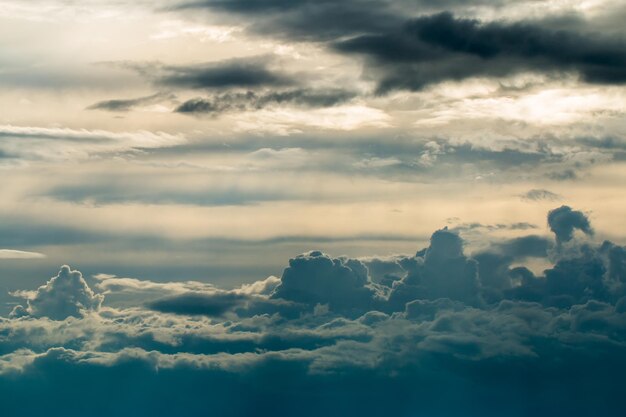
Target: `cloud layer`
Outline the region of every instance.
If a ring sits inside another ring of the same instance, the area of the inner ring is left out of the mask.
[[[209,409],[221,415],[246,415],[254,410],[275,415],[342,415],[349,411],[374,415],[433,415],[494,416],[552,415],[563,412],[576,416],[620,416],[619,392],[626,363],[623,359],[626,340],[626,248],[607,241],[599,245],[573,236],[567,243],[533,235],[494,243],[483,251],[467,256],[460,235],[445,228],[433,233],[429,246],[413,255],[381,259],[334,258],[316,250],[291,259],[281,278],[274,277],[227,291],[194,281],[161,283],[104,275],[96,276],[95,287],[107,295],[94,293],[79,272],[64,266],[59,274],[35,292],[14,294],[28,299],[26,307],[16,307],[11,318],[0,318],[0,378],[5,408],[42,416],[50,411],[47,401],[56,401],[54,408],[69,416],[80,415],[105,390],[116,399],[90,413],[97,416],[125,413],[135,415],[203,415]],[[533,258],[550,259],[553,264],[538,277],[518,262]],[[136,296],[115,308],[107,307],[107,301],[126,294]],[[374,278],[370,269],[391,271]],[[39,402],[23,402],[30,394],[43,400]],[[555,210],[584,214],[565,206]],[[132,396],[125,390],[134,387]]]

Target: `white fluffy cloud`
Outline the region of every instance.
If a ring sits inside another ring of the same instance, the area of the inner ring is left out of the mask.
[[[81,317],[90,311],[98,311],[105,296],[99,294],[95,294],[87,284],[80,272],[71,270],[69,266],[63,265],[56,276],[51,278],[46,284],[41,286],[34,293],[19,293],[15,295],[27,295],[27,306],[16,306],[11,314],[15,317],[29,316],[34,317],[47,317],[54,320],[62,320],[68,317]]]

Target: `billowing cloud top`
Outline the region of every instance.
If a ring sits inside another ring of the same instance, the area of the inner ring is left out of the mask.
[[[11,314],[14,317],[30,316],[35,317],[48,317],[55,320],[62,320],[68,317],[81,317],[86,313],[99,310],[103,299],[102,295],[94,293],[88,285],[79,271],[74,271],[68,266],[64,264],[56,276],[51,278],[46,284],[41,286],[33,293],[26,293],[27,299],[27,307],[19,306],[15,307]]]

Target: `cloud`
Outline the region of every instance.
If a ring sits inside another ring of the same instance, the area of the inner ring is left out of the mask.
[[[142,204],[179,204],[199,206],[241,206],[257,204],[270,201],[298,200],[304,197],[297,195],[290,195],[288,191],[254,189],[250,187],[234,185],[224,188],[223,184],[214,185],[210,184],[194,189],[185,189],[181,187],[173,187],[161,184],[147,186],[143,183],[129,180],[122,184],[101,182],[90,182],[85,184],[56,186],[42,194],[57,200],[79,203],[101,205],[138,203]]]
[[[294,90],[276,91],[255,94],[254,90],[241,93],[230,93],[220,94],[205,98],[196,98],[188,100],[177,107],[176,112],[183,113],[210,114],[214,115],[227,112],[258,110],[267,107],[289,105],[308,108],[323,107],[331,107],[345,102],[353,98],[357,94],[342,90],[329,90],[298,89]]]
[[[565,205],[548,212],[548,222],[550,229],[554,232],[559,243],[570,241],[573,238],[575,230],[579,230],[588,235],[593,235],[593,230],[586,215],[579,211],[573,210],[568,206]]]
[[[71,270],[69,266],[64,265],[56,276],[52,278],[44,285],[40,287],[33,294],[28,297],[26,307],[16,306],[11,314],[16,317],[28,316],[33,317],[48,317],[54,320],[63,320],[68,317],[81,317],[89,311],[98,311],[104,298],[101,294],[95,294],[87,284],[80,272]]]
[[[477,20],[458,18],[447,12],[408,20],[395,31],[385,33],[361,35],[335,43],[335,47],[338,51],[349,54],[358,53],[370,58],[372,75],[379,79],[379,91],[384,92],[396,89],[419,90],[430,84],[450,79],[458,80],[474,76],[502,76],[527,71],[571,71],[578,72],[586,82],[605,84],[626,82],[624,43],[618,39],[607,39],[561,30],[556,31],[532,22],[508,23],[498,22],[482,23]]]
[[[223,316],[226,312],[231,311],[243,303],[245,297],[239,294],[218,292],[214,294],[188,293],[169,297],[156,300],[148,304],[148,307],[154,310],[169,313],[193,315]]]
[[[389,296],[389,302],[391,310],[401,310],[407,302],[417,299],[431,299],[447,298],[464,302],[471,305],[476,305],[481,303],[479,291],[478,266],[475,260],[467,258],[463,252],[463,241],[457,233],[444,228],[432,234],[429,247],[417,253],[414,258],[405,260],[404,264],[407,274],[400,280],[392,284],[392,290]]]
[[[418,3],[359,0],[336,2],[326,1],[314,2],[303,0],[294,2],[241,0],[232,2],[214,1],[184,2],[176,8],[187,12],[206,9],[240,19],[250,33],[295,41],[318,42],[337,52],[348,55],[359,54],[366,58],[365,78],[376,80],[381,93],[399,89],[420,90],[428,85],[447,80],[457,80],[477,76],[500,77],[527,71],[550,73],[574,72],[587,82],[602,84],[622,84],[626,81],[624,43],[619,36],[599,34],[595,26],[584,18],[574,19],[562,16],[552,8],[545,9],[546,13],[558,15],[553,19],[538,20],[532,12],[526,14],[519,8],[511,15],[506,15],[507,7],[515,4],[506,1],[442,2],[423,1]],[[492,12],[500,6],[495,16],[508,16],[507,20],[482,21],[465,17],[456,17],[454,11],[464,16],[480,15],[473,7],[482,7]]]
[[[41,253],[16,250],[4,249],[0,249],[0,260],[3,259],[39,259],[44,258],[47,256]]]
[[[157,93],[152,95],[131,99],[117,99],[101,101],[87,107],[88,110],[102,110],[116,112],[126,112],[134,109],[137,107],[147,106],[159,103],[165,100],[171,100],[175,99],[175,96],[171,94]]]
[[[516,268],[512,268],[512,263],[525,261],[529,258],[548,258],[548,252],[552,245],[550,241],[544,237],[531,235],[512,239],[506,241],[493,244],[487,249],[471,256],[478,262],[479,273],[481,284],[483,288],[483,299],[490,301],[500,300],[506,296],[501,291],[510,290],[514,285],[519,284],[519,277],[520,271]]]
[[[163,132],[150,132],[146,131],[128,132],[114,132],[102,130],[98,130],[20,126],[6,125],[0,125],[0,137],[3,141],[0,145],[0,152],[6,153],[6,158],[30,160],[52,160],[85,159],[92,155],[108,154],[120,152],[134,152],[144,149],[153,149],[180,145],[187,142],[185,137],[179,134],[170,134]]]
[[[561,196],[548,190],[542,189],[532,189],[521,195],[520,198],[524,200],[533,201],[539,201],[543,200],[548,201],[557,201],[562,199]]]
[[[333,258],[319,251],[313,251],[298,256],[289,260],[289,266],[284,270],[281,281],[272,294],[272,298],[280,298],[290,301],[312,305],[321,304],[327,304],[331,310],[348,312],[357,310],[362,312],[374,309],[381,300],[375,286],[369,279],[367,268],[363,263],[354,259]]]
[[[206,9],[242,16],[248,24],[248,30],[255,33],[265,35],[271,35],[292,40],[309,41],[325,41],[355,33],[386,29],[400,21],[399,17],[388,9],[386,2],[367,0],[347,1],[337,2],[325,0],[315,2],[307,0],[297,0],[292,2],[280,0],[263,0],[259,1],[241,0],[234,1],[214,1],[182,2],[176,9],[186,11]]]
[[[626,365],[624,357],[626,338],[626,248],[610,242],[598,244],[572,237],[569,243],[579,250],[551,253],[552,240],[533,235],[497,241],[479,253],[466,255],[462,237],[454,231],[442,228],[433,234],[429,245],[412,256],[396,255],[388,258],[358,260],[314,251],[292,258],[281,278],[273,277],[227,291],[201,282],[156,282],[100,274],[96,288],[107,293],[106,303],[89,289],[79,273],[64,266],[59,275],[34,293],[20,293],[29,299],[28,308],[40,310],[24,317],[0,318],[0,388],[5,395],[2,409],[37,416],[52,413],[78,417],[106,391],[115,400],[89,414],[94,416],[175,414],[189,417],[204,414],[210,402],[212,412],[233,417],[261,412],[265,415],[343,415],[347,412],[373,416],[400,415],[461,415],[470,417],[532,414],[618,417],[623,412],[619,394]],[[114,309],[106,304],[118,294],[143,294],[153,300]],[[511,279],[508,288],[487,278],[492,272],[487,254],[505,261],[497,270]],[[555,260],[539,277],[521,265],[531,256]],[[371,274],[399,276],[388,284],[373,282]],[[48,319],[59,312],[76,319],[62,321]],[[41,401],[23,401],[36,395]],[[90,302],[89,315],[82,307]]]
[[[294,80],[289,76],[278,70],[270,69],[270,58],[266,56],[255,56],[257,57],[239,58],[190,66],[158,66],[150,71],[155,73],[157,84],[170,87],[193,89],[253,88],[258,87],[282,87],[294,84]]]
[[[264,314],[279,314],[284,317],[289,318],[296,317],[301,313],[307,310],[306,306],[283,300],[273,300],[262,296],[246,294],[238,291],[217,291],[213,293],[189,292],[165,297],[147,303],[146,307],[159,312],[183,315],[197,315],[213,317],[249,317]]]

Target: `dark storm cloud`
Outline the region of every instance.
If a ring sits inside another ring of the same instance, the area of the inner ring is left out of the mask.
[[[233,59],[190,66],[164,66],[157,68],[156,83],[163,86],[170,87],[194,89],[252,88],[257,87],[284,87],[295,83],[291,76],[285,74],[278,70],[270,69],[270,58],[265,56]]]
[[[554,232],[558,243],[570,241],[573,237],[575,230],[579,230],[588,235],[593,235],[593,230],[586,215],[580,211],[572,210],[572,208],[564,205],[549,212],[548,215],[548,224],[553,232]]]
[[[291,90],[256,93],[250,90],[244,93],[232,93],[218,94],[213,96],[188,100],[177,107],[176,112],[183,113],[216,114],[235,111],[257,110],[274,105],[290,105],[310,108],[321,107],[330,107],[347,101],[355,97],[355,93],[342,90],[326,90],[297,89]]]
[[[585,81],[595,83],[626,83],[626,43],[617,39],[607,39],[561,30],[556,31],[532,22],[516,23],[493,22],[489,23],[455,17],[448,12],[421,17],[407,22],[395,32],[363,35],[338,42],[333,46],[340,52],[361,54],[371,59],[372,76],[379,78],[379,91],[398,89],[418,90],[427,85],[449,79],[458,80],[473,76],[504,76],[524,71],[567,71],[579,73]]]

